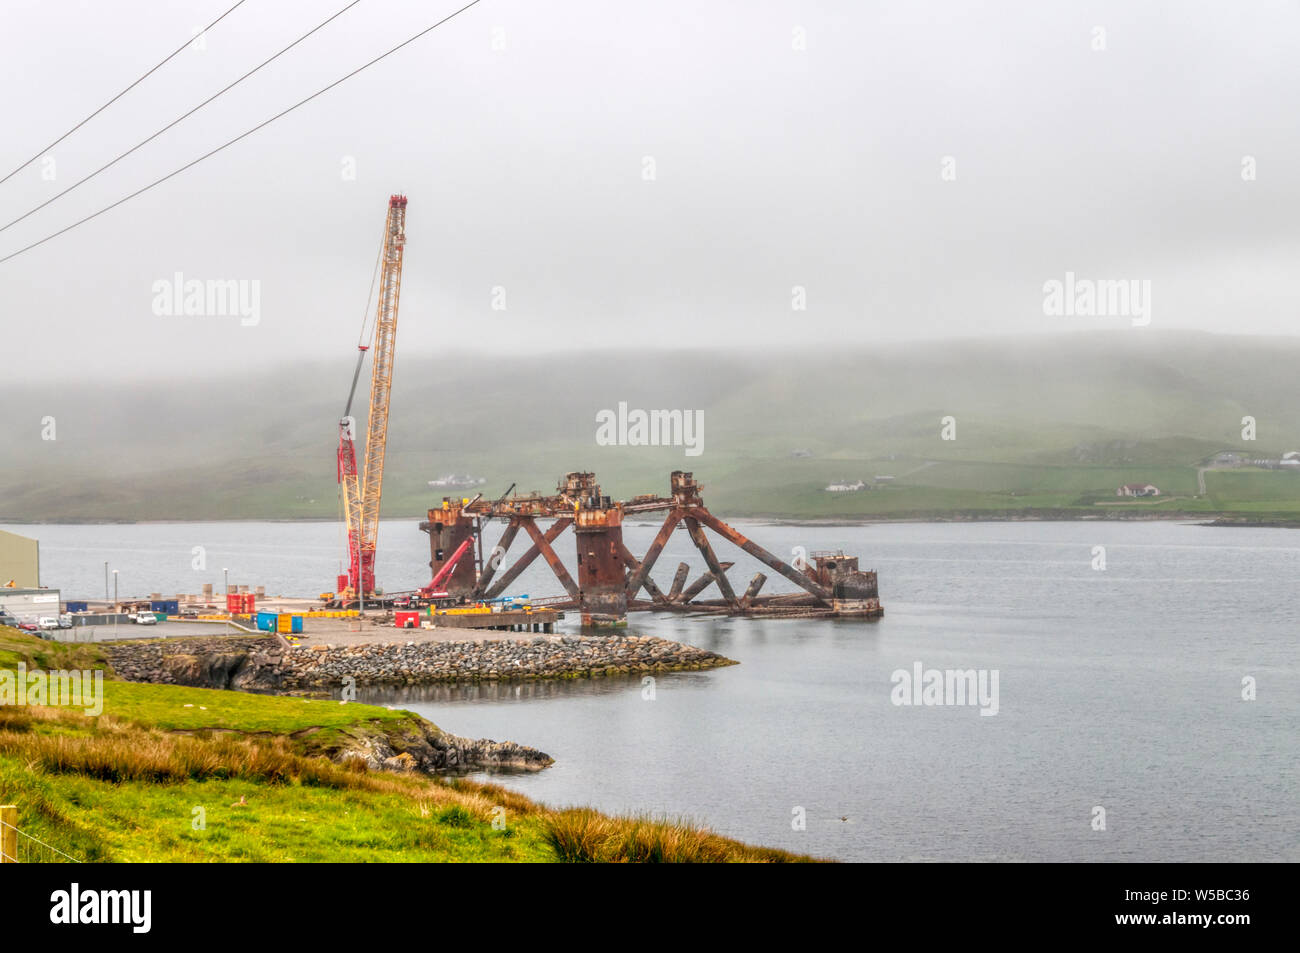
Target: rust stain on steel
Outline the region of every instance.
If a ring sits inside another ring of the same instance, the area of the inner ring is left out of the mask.
[[[678,599],[682,592],[683,587],[688,577],[690,568],[688,563],[681,562],[678,567],[668,594],[668,599],[670,602]]]
[[[831,590],[812,579],[808,574],[799,572],[705,510],[701,508],[696,514],[699,520],[743,550],[756,558],[823,601],[829,601],[832,597]]]
[[[648,549],[644,558],[634,570],[632,576],[628,581],[627,588],[629,597],[634,597],[644,583],[650,579],[649,574],[676,526],[683,516],[682,511],[678,508],[674,508],[669,513]]]
[[[511,518],[493,552],[485,562],[474,588],[475,595],[480,596],[486,591],[501,564],[504,560],[504,556],[512,544],[520,528],[520,524],[518,518]],[[481,549],[481,533],[480,535],[480,551]]]
[[[655,602],[667,602],[668,598],[648,574],[639,585],[633,590],[632,583],[642,566],[637,560],[634,554],[629,551],[624,543],[620,542],[621,552],[630,573],[626,591],[628,600],[634,600],[639,589],[643,587],[648,591]]]
[[[684,591],[678,601],[681,605],[689,603],[712,584],[718,580],[719,576],[725,579],[725,572],[735,564],[728,562],[719,565],[720,572],[707,571]]]
[[[427,521],[420,523],[420,528],[429,535],[431,578],[435,577],[464,541],[480,536],[476,519],[463,511],[460,501],[444,500],[441,508],[427,510]],[[474,558],[462,558],[443,582],[441,587],[452,596],[468,596],[474,591],[478,569]]]
[[[536,558],[542,551],[535,541],[528,551],[505,572],[485,594],[487,598],[494,598],[502,593]],[[572,521],[570,517],[558,518],[542,537],[548,546],[555,540]],[[520,517],[520,524],[531,528],[530,537],[537,531],[533,517]]]
[[[571,597],[575,599],[579,598],[579,589],[551,546],[548,537],[558,536],[559,532],[555,532],[556,528],[563,521],[558,521],[544,535],[538,528],[535,521],[531,518],[524,521],[524,528],[533,541],[533,548],[538,550]],[[565,527],[560,526],[560,531]]]
[[[582,609],[584,621],[622,621],[629,608],[795,618],[846,616],[869,618],[883,614],[878,597],[876,573],[858,569],[858,558],[838,552],[813,553],[813,564],[804,570],[788,564],[712,514],[704,505],[701,485],[688,470],[670,474],[670,495],[641,494],[623,502],[604,496],[593,472],[574,471],[561,478],[553,495],[508,493],[496,500],[445,501],[442,510],[430,510],[430,520],[420,526],[430,533],[434,565],[452,549],[451,542],[472,531],[480,545],[478,568],[468,561],[464,574],[473,595],[493,598],[501,594],[541,554],[569,596],[546,601]],[[758,573],[739,600],[726,573],[733,563],[720,563],[704,531],[706,527],[798,586],[803,592],[760,596],[768,576]],[[689,564],[680,563],[667,595],[653,582],[652,571],[676,528],[683,523],[709,570],[688,587]],[[621,536],[624,515],[666,511],[664,520],[642,560],[629,551]],[[578,580],[576,584],[551,546],[570,524],[574,527]],[[482,554],[482,521],[499,518],[509,521],[495,552],[485,563]],[[500,555],[508,550],[522,527],[533,541],[529,551],[499,576]],[[692,601],[710,585],[717,583],[723,599]],[[543,534],[537,525],[539,518],[555,521]],[[651,600],[637,598],[644,588]]]
[[[622,621],[626,618],[627,606],[626,582],[629,568],[624,555],[627,551],[622,538],[622,513],[620,508],[599,495],[599,488],[594,486],[582,488],[593,494],[587,498],[591,508],[578,508],[575,513],[575,540],[577,548],[580,599],[583,625]]]
[[[758,572],[752,579],[745,593],[741,599],[741,606],[747,609],[753,605],[754,601],[765,582],[767,578],[765,574]]]
[[[727,602],[733,605],[737,605],[737,599],[728,579],[700,526],[699,522],[695,515],[685,517],[687,528],[692,540],[704,558],[711,572],[715,575],[718,586]],[[695,510],[697,516],[700,510]]]

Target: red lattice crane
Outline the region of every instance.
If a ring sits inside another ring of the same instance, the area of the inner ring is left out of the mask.
[[[349,572],[338,577],[338,599],[345,603],[370,594],[375,590],[374,565],[380,509],[390,396],[395,353],[395,340],[405,239],[406,196],[394,195],[390,197],[380,261],[379,290],[372,345],[363,342],[358,345],[358,360],[345,412],[339,423],[338,480],[341,488],[349,551]],[[372,374],[363,468],[359,470],[355,445],[355,426],[351,411],[362,364],[368,350],[372,352]]]

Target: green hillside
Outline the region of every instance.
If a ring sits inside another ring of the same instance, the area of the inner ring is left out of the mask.
[[[1300,339],[1236,338],[1193,333],[1119,331],[1018,340],[924,343],[842,351],[819,341],[787,352],[566,351],[534,355],[398,356],[383,507],[386,516],[415,516],[442,497],[427,481],[452,472],[485,476],[489,496],[516,482],[521,490],[550,490],[563,471],[593,469],[613,496],[665,490],[671,469],[691,469],[706,486],[706,499],[720,514],[847,518],[1068,508],[1125,512],[1113,494],[1121,482],[1150,482],[1162,487],[1162,509],[1283,515],[1300,511],[1300,474],[1260,470],[1207,473],[1207,495],[1199,496],[1196,468],[1219,450],[1235,449],[1252,458],[1275,458],[1300,446],[1295,379]],[[336,365],[289,365],[273,375],[136,382],[128,386],[75,378],[55,385],[0,385],[6,411],[0,422],[8,462],[0,474],[0,519],[11,521],[101,519],[334,518],[338,513],[334,463],[337,423],[351,375],[346,354]],[[598,410],[631,407],[704,411],[702,454],[688,457],[682,447],[598,446],[595,437]],[[828,482],[894,476],[891,486],[857,493],[827,494]],[[1242,441],[1242,417],[1256,419],[1258,440]],[[955,418],[955,440],[941,439],[944,417]],[[41,439],[46,417],[57,423],[56,440]]]

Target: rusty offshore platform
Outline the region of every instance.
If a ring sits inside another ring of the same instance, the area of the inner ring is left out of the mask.
[[[676,471],[671,474],[671,496],[644,495],[617,502],[602,494],[593,472],[571,472],[561,479],[555,495],[509,495],[495,501],[445,498],[419,527],[430,535],[431,571],[442,580],[441,588],[453,599],[492,599],[501,595],[540,555],[568,595],[532,603],[579,611],[584,625],[622,624],[631,609],[768,617],[874,617],[882,615],[875,572],[859,570],[857,558],[838,552],[816,552],[792,566],[708,512],[692,473]],[[726,574],[733,564],[720,562],[704,532],[706,527],[794,583],[803,592],[760,596],[767,575],[758,572],[739,596]],[[680,563],[667,593],[651,577],[652,568],[678,525],[682,523],[708,568],[688,585],[689,565]],[[644,555],[638,559],[623,543],[623,522],[626,516],[666,511],[664,522]],[[570,525],[575,533],[578,577],[575,582],[552,546]],[[482,531],[485,522],[498,519],[507,523],[497,546],[484,557]],[[505,556],[521,530],[531,539],[531,547],[497,576]],[[697,598],[715,583],[722,597],[705,600]],[[468,540],[474,558],[458,558]],[[543,531],[538,521],[551,522]]]

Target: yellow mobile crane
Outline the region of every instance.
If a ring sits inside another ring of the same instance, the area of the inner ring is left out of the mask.
[[[345,412],[339,423],[338,478],[341,487],[349,550],[349,573],[338,575],[336,599],[343,605],[363,599],[375,590],[374,564],[380,509],[391,385],[395,354],[395,339],[405,239],[406,196],[394,195],[390,197],[380,263],[379,293],[374,327],[371,389],[366,435],[364,469],[358,474],[351,409],[362,365],[369,345],[363,341],[358,346],[358,359]]]

